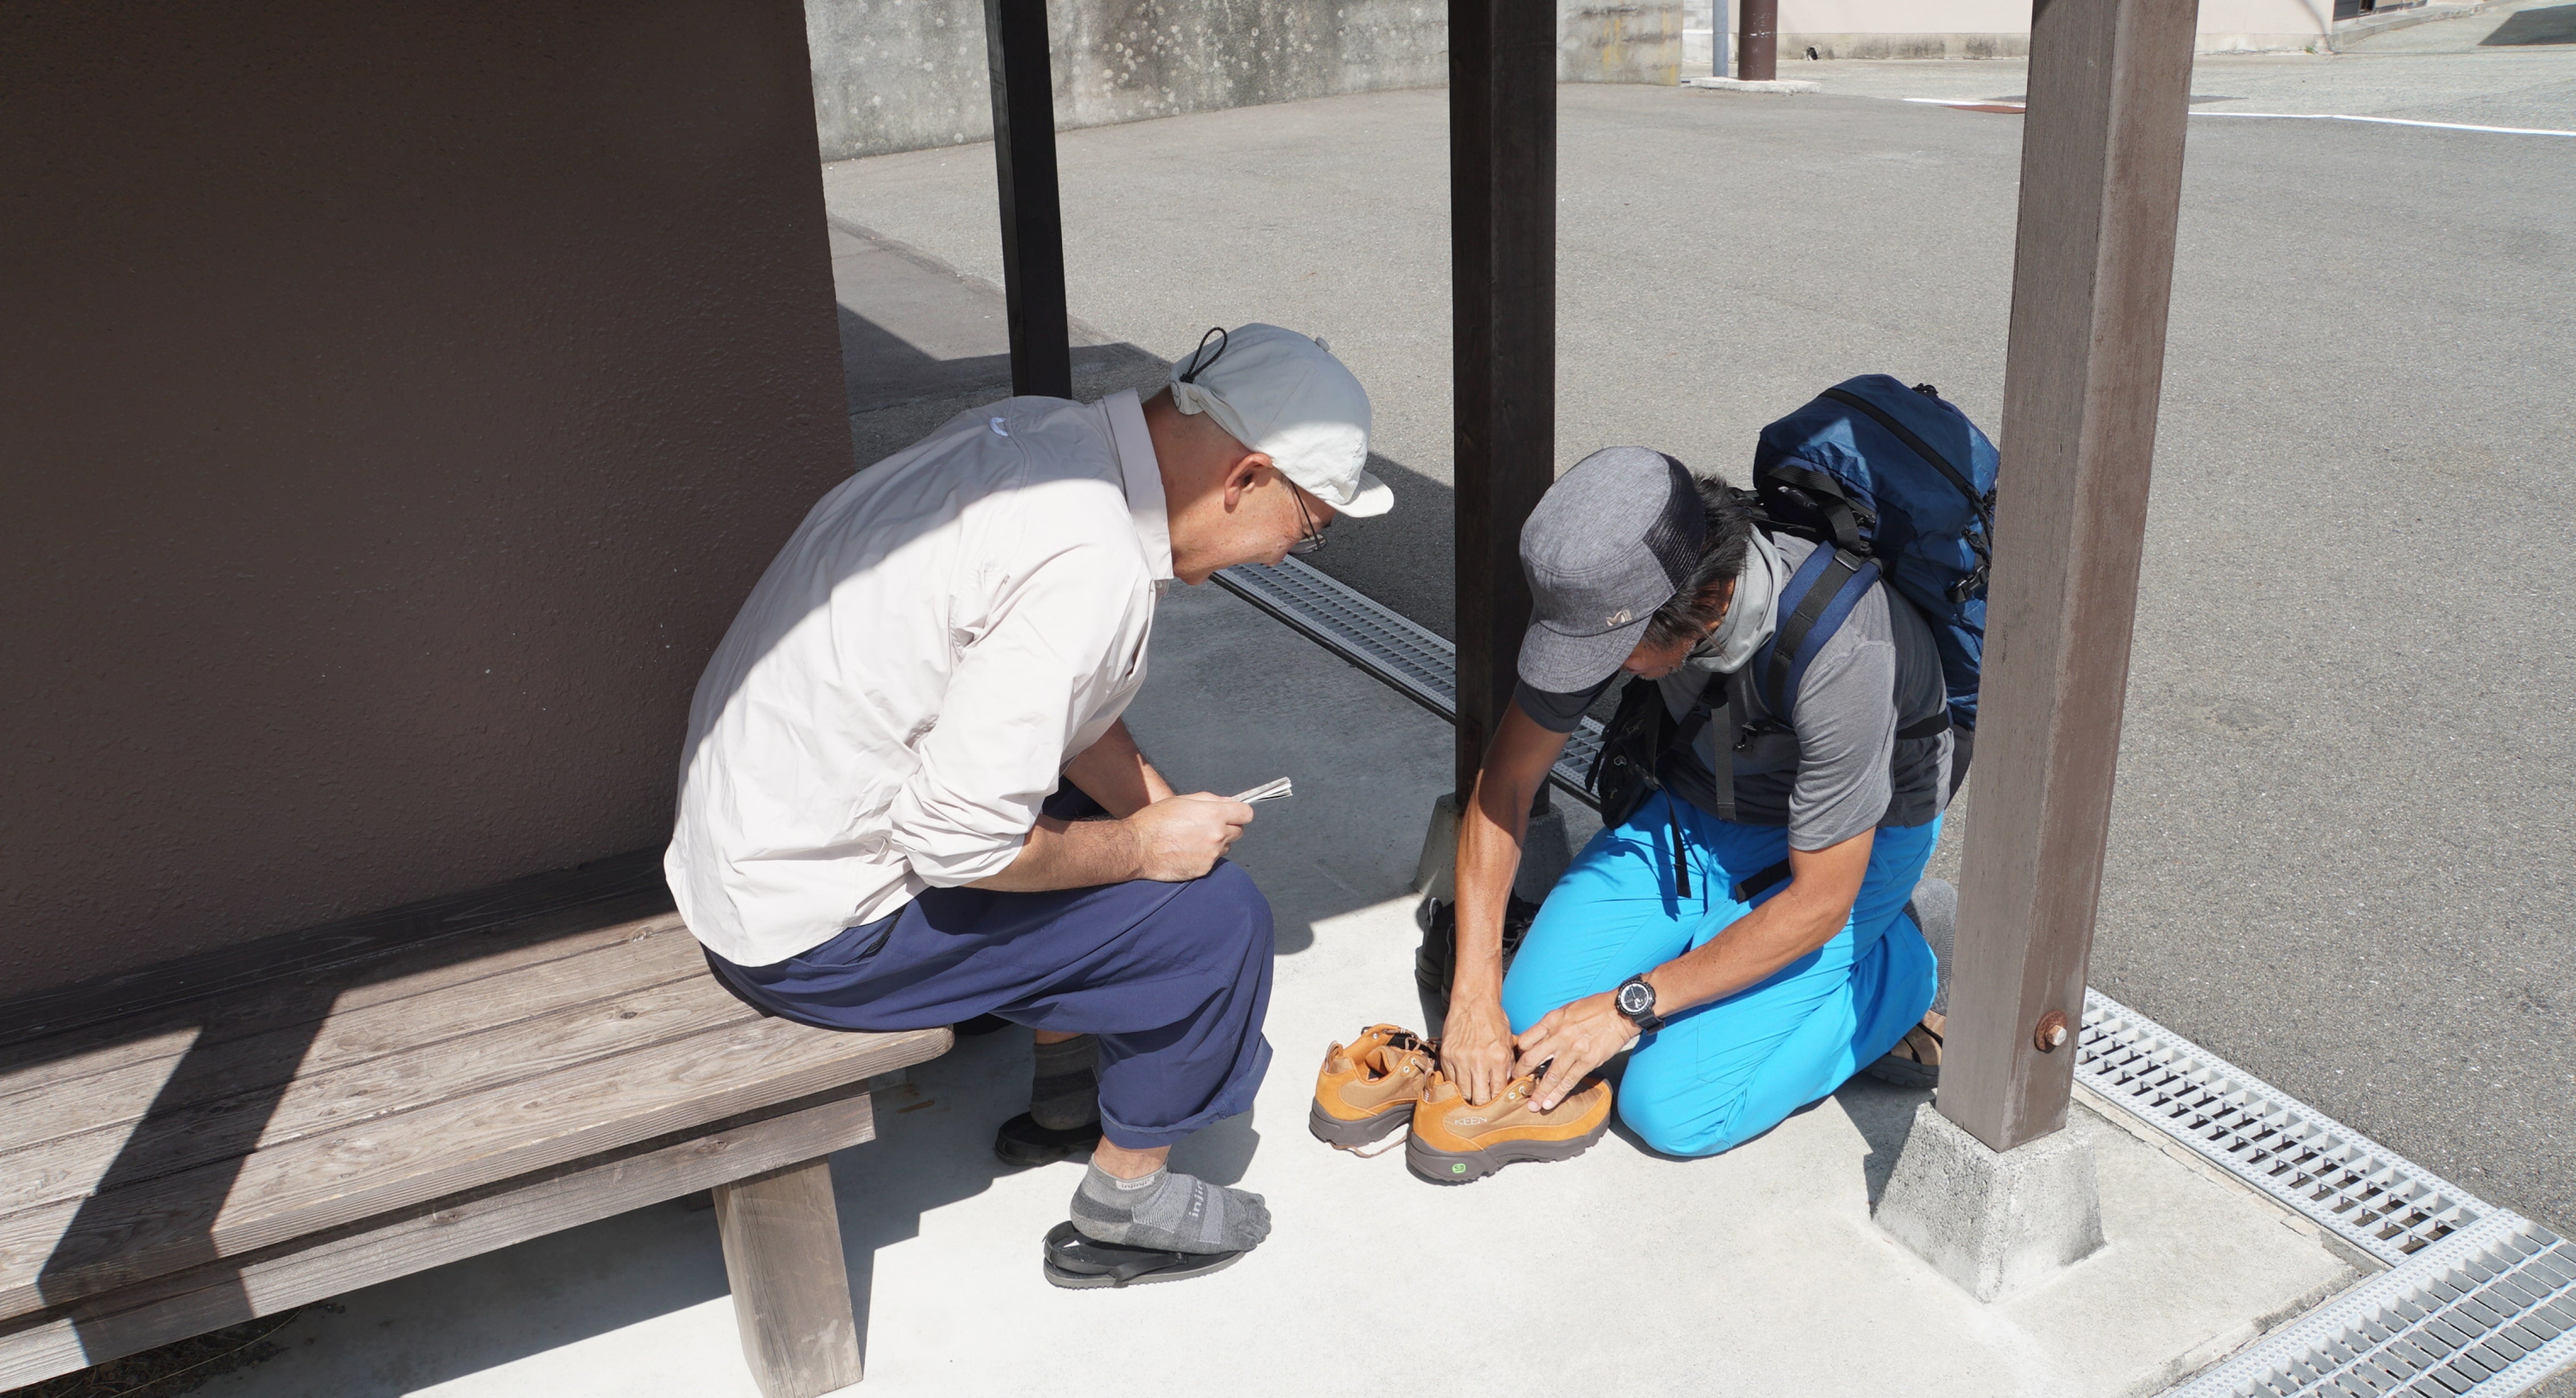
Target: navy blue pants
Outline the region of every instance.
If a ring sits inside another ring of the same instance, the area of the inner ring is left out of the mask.
[[[1101,1118],[1107,1139],[1130,1150],[1167,1146],[1214,1122],[1249,1110],[1272,1053],[1261,1031],[1270,994],[1274,945],[1269,904],[1240,866],[1222,860],[1207,876],[1183,884],[1141,881],[1062,891],[1017,894],[956,887],[927,890],[896,915],[851,928],[804,955],[769,966],[742,967],[708,954],[717,978],[755,1007],[803,1023],[831,1029],[886,1031],[937,1027],[988,1013],[1036,1029],[1098,1035]]]

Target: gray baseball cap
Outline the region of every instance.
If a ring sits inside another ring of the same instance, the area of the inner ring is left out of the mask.
[[[1696,565],[1706,533],[1706,516],[1694,479],[1679,462],[1664,454],[1640,447],[1615,447],[1592,453],[1552,485],[1525,523],[1520,535],[1520,558],[1534,597],[1534,614],[1518,652],[1518,677],[1534,689],[1553,693],[1580,693],[1614,674],[1630,655],[1656,611],[1680,589]]]

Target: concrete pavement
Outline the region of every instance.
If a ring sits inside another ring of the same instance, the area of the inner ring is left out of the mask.
[[[1181,1285],[1071,1294],[1038,1275],[1038,1240],[1062,1215],[1082,1167],[1004,1172],[988,1153],[993,1127],[1027,1102],[1028,1038],[1018,1030],[967,1041],[877,1100],[880,1138],[833,1159],[848,1259],[865,1320],[866,1395],[1267,1395],[1636,1393],[1764,1398],[1892,1393],[1961,1398],[2121,1398],[2154,1393],[2353,1278],[2309,1223],[2079,1107],[2072,1126],[2097,1152],[2107,1246],[2034,1288],[1983,1306],[1882,1234],[1870,1218],[1924,1095],[1862,1080],[1734,1152],[1707,1161],[1666,1160],[1617,1131],[1574,1162],[1518,1166],[1466,1188],[1419,1182],[1397,1154],[1361,1159],[1313,1141],[1303,1121],[1324,1046],[1378,1019],[1412,1020],[1410,878],[1420,819],[1448,780],[1446,726],[1215,587],[1173,592],[1158,615],[1150,679],[1129,720],[1177,783],[1228,791],[1290,773],[1298,795],[1264,808],[1236,853],[1273,901],[1280,954],[1268,1028],[1277,1056],[1254,1109],[1176,1147],[1174,1165],[1264,1193],[1280,1225],[1273,1239],[1225,1274]],[[280,1332],[284,1356],[208,1383],[204,1398],[336,1398],[399,1393],[617,1398],[749,1396],[711,1215],[668,1204],[352,1294]]]
[[[2564,1228],[2576,1221],[2576,923],[2567,810],[2576,794],[2576,565],[2576,458],[2565,367],[2576,350],[2576,140],[2313,122],[2193,123],[2169,364],[2120,795],[2093,977],[2104,989],[2490,1198]],[[1936,382],[1990,428],[1998,425],[2020,119],[1849,96],[1762,98],[1692,91],[1562,88],[1559,464],[1609,442],[1649,442],[1741,480],[1756,427],[1840,376],[1870,368]],[[1343,98],[1067,134],[1063,141],[1072,310],[1101,342],[1084,388],[1143,377],[1215,323],[1266,318],[1328,335],[1374,391],[1396,514],[1342,525],[1318,563],[1438,630],[1448,627],[1448,337],[1444,98],[1426,91]],[[999,275],[990,152],[968,146],[826,167],[832,211],[987,281]],[[2208,59],[2194,91],[2230,95],[2280,59]],[[2385,109],[2457,120],[2472,74]],[[861,415],[862,441],[899,446],[918,406]],[[2509,123],[2576,127],[2543,93]],[[2020,92],[2001,65],[1920,65],[1995,75],[1970,96]],[[2575,75],[2568,49],[2517,53]],[[2360,72],[2358,56],[2304,61],[2324,73]]]
[[[2576,5],[2564,0],[2509,0],[2478,14],[2369,35],[2341,53],[2204,55],[2196,63],[2192,91],[2194,111],[2367,115],[2479,125],[2576,129]],[[1779,76],[1822,82],[1825,95],[1960,100],[2022,100],[2028,61],[2018,58],[1979,60],[1806,61],[1782,55]]]

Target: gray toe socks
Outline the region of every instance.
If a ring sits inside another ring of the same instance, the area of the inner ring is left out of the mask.
[[[1262,1197],[1163,1169],[1135,1180],[1121,1180],[1092,1164],[1071,1202],[1071,1218],[1077,1230],[1094,1241],[1193,1253],[1239,1252],[1259,1244],[1272,1226]]]
[[[1932,1011],[1947,1014],[1952,973],[1952,954],[1958,899],[1957,889],[1946,880],[1927,878],[1918,883],[1909,902],[1927,941],[1935,954],[1938,971],[1938,986]]]
[[[1086,1033],[1066,1041],[1035,1044],[1035,1069],[1029,1113],[1038,1126],[1052,1130],[1067,1130],[1093,1125],[1098,1121],[1098,1093],[1096,1071],[1096,1036]]]

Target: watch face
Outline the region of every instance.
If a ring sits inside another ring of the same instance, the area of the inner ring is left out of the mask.
[[[1632,1016],[1648,1011],[1653,1004],[1654,995],[1650,986],[1644,983],[1632,981],[1620,987],[1617,996],[1617,1004],[1622,1012]]]

